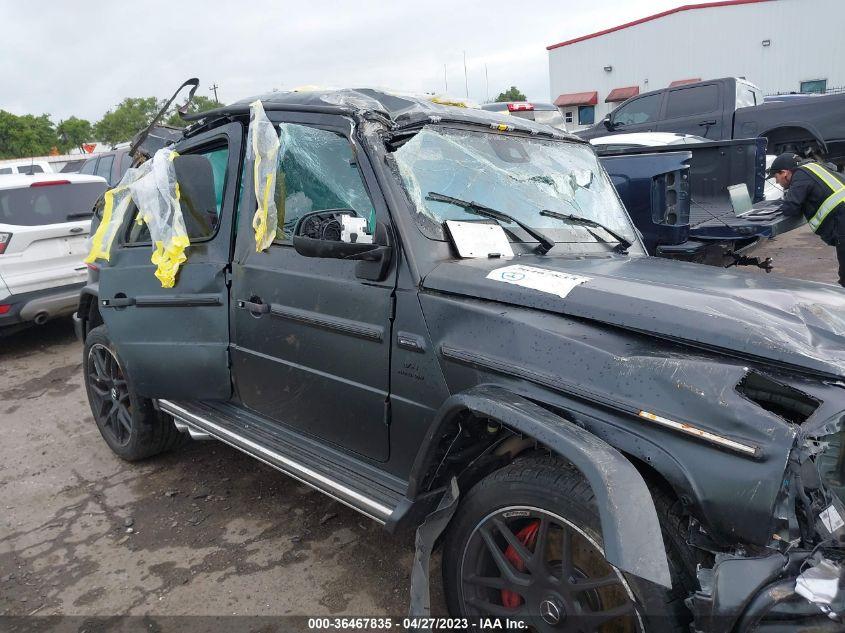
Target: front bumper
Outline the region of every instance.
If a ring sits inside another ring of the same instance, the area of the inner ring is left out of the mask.
[[[712,569],[699,570],[700,589],[686,601],[694,616],[693,630],[697,633],[741,633],[753,631],[757,633],[842,632],[845,628],[845,566],[839,566],[839,593],[831,606],[817,605],[796,592],[796,582],[803,569],[812,564],[810,550],[787,555],[778,553],[755,558],[720,556]]]

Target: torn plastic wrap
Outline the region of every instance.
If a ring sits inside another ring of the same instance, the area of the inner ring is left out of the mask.
[[[145,223],[149,229],[153,245],[152,263],[156,265],[155,275],[160,281],[163,288],[173,288],[179,268],[187,259],[185,251],[189,244],[189,239],[181,210],[179,189],[174,166],[174,161],[179,155],[166,147],[155,153],[150,162],[151,166],[149,173],[130,184],[129,189],[139,211],[136,221]]]
[[[84,262],[91,263],[98,259],[109,261],[112,244],[120,228],[123,224],[127,210],[132,202],[130,185],[149,173],[152,165],[150,160],[137,167],[128,169],[117,186],[104,192],[104,200],[103,215],[100,223],[91,240],[91,248]]]
[[[254,160],[254,188],[257,205],[252,224],[255,233],[256,251],[260,252],[269,248],[276,236],[279,220],[275,199],[277,166],[280,142],[275,128],[266,115],[261,100],[250,103],[251,112],[247,146],[247,160]]]
[[[166,289],[174,286],[179,268],[186,260],[185,250],[189,243],[179,200],[179,190],[173,162],[178,154],[168,148],[162,148],[155,153],[152,159],[135,168],[129,169],[116,187],[107,191],[104,196],[104,208],[102,220],[92,239],[92,247],[84,262],[91,263],[98,259],[108,261],[114,240],[123,224],[132,201],[138,207],[137,222],[148,224],[153,246],[152,263],[156,265],[155,275]]]

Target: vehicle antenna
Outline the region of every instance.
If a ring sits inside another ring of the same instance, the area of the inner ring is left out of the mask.
[[[444,64],[444,83],[445,87],[444,94],[448,94],[448,89],[447,70],[447,66],[448,65]]]

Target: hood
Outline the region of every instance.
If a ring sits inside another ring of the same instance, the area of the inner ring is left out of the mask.
[[[423,289],[486,299],[581,318],[750,359],[757,359],[832,377],[845,377],[845,290],[832,285],[648,257],[628,257],[571,259],[560,257],[524,256],[506,259],[465,259],[441,263],[423,279]]]

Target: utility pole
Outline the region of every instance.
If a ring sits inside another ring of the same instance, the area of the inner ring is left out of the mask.
[[[444,64],[444,81],[445,89],[444,94],[448,94],[448,89],[447,70],[447,66],[448,65]]]
[[[489,103],[489,80],[487,64],[485,63],[485,101]]]
[[[217,94],[217,89],[220,87],[215,83],[214,83],[210,86],[209,90],[214,92],[214,98],[215,102],[219,104],[219,102]]]
[[[466,53],[467,52],[463,51],[463,59],[465,75],[465,84],[466,94],[467,100],[469,96],[468,93],[468,80],[466,62]]]

